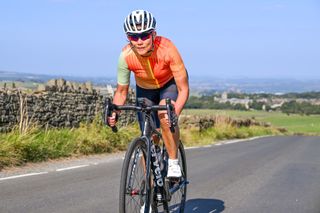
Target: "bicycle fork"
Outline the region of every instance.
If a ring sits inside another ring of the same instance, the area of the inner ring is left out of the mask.
[[[167,198],[163,197],[165,195],[164,190],[164,178],[162,172],[160,163],[160,159],[158,159],[158,154],[157,156],[156,148],[155,144],[151,143],[150,144],[150,149],[151,157],[150,161],[151,165],[151,170],[153,171],[154,179],[155,186],[154,187],[157,201],[162,201]]]

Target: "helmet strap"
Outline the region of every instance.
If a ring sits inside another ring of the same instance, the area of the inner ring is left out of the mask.
[[[152,35],[152,47],[147,53],[148,57],[149,56],[151,55],[154,50],[154,43],[155,37],[153,33]],[[150,55],[149,54],[150,52]]]

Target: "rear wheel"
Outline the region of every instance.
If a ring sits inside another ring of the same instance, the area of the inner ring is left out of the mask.
[[[119,198],[119,213],[140,213],[141,208],[145,205],[145,207],[150,206],[151,190],[150,191],[151,180],[150,175],[148,179],[146,174],[150,174],[150,169],[146,165],[147,154],[146,145],[145,141],[140,138],[138,138],[132,141],[128,149],[123,163],[121,176]]]

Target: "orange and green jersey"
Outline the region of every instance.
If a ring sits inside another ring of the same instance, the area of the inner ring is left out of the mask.
[[[173,78],[187,76],[187,73],[184,64],[180,55],[177,49],[173,43],[168,39],[160,36],[156,36],[154,43],[154,50],[149,57],[143,57],[133,51],[133,50],[129,44],[124,47],[120,55],[118,65],[118,85],[129,85],[130,81],[130,76],[131,70],[135,76],[136,84],[140,87],[146,89],[154,89],[163,87],[167,82]]]

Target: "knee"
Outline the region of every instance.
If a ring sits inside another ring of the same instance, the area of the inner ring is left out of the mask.
[[[161,128],[164,129],[165,129],[169,128],[168,117],[166,113],[164,112],[158,112],[158,116],[160,121]]]

